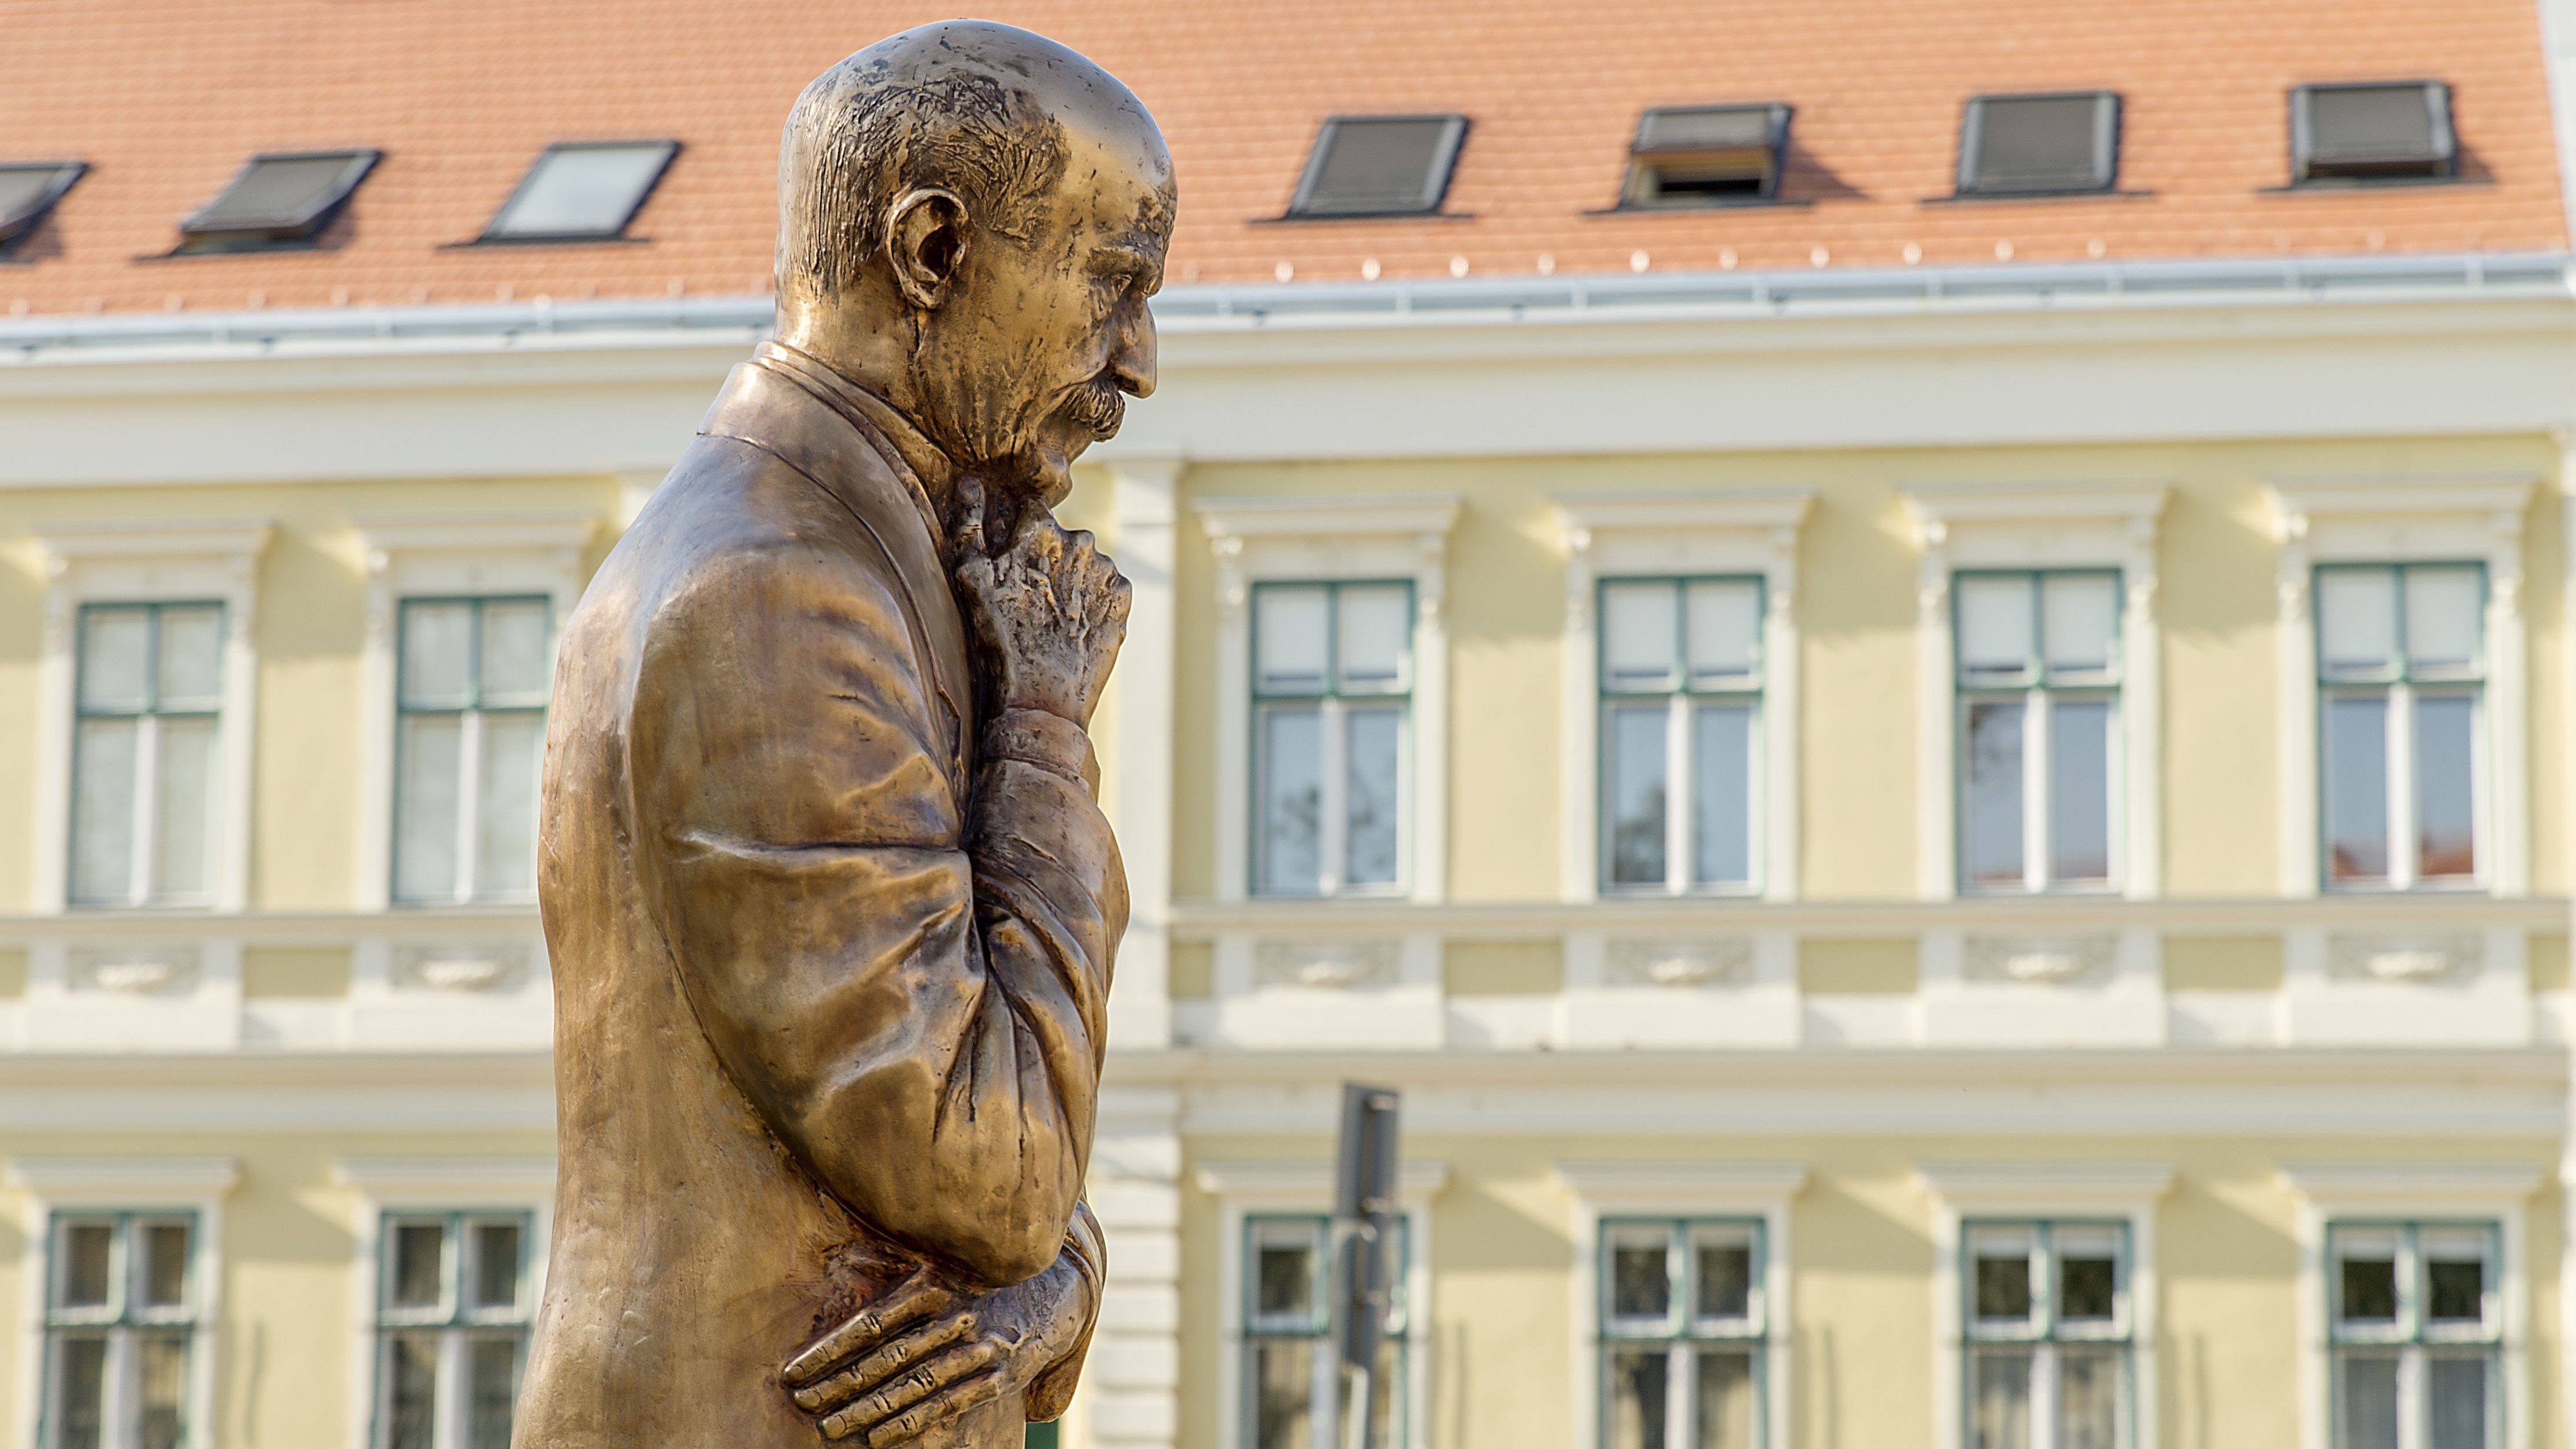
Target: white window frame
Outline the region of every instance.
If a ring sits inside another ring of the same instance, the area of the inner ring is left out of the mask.
[[[2480,894],[2486,889],[2493,833],[2490,730],[2485,641],[2481,637],[2474,671],[2457,679],[2418,679],[2410,658],[2395,679],[2330,679],[2321,653],[2311,661],[2322,731],[2327,700],[2376,696],[2384,723],[2387,874],[2381,881],[2334,882],[2322,843],[2327,833],[2324,772],[2327,762],[2320,736],[2318,759],[2320,891],[2361,895],[2412,892]],[[2422,877],[2417,824],[2423,784],[2417,775],[2415,745],[2416,702],[2426,697],[2467,699],[2472,703],[2471,800],[2475,872],[2466,878],[2442,877],[2428,884]],[[2487,587],[2483,558],[2438,562],[2324,563],[2311,568],[2312,585],[2330,572],[2387,574],[2400,611],[2409,570],[2476,569],[2482,595]],[[2402,630],[2393,646],[2402,657],[2407,653]]]
[[[2028,1407],[2034,1438],[2054,1449],[2062,1348],[2112,1345],[2124,1353],[2124,1422],[2116,1432],[2135,1449],[2134,1356],[2134,1305],[2125,1220],[2119,1218],[2000,1216],[1977,1215],[1962,1218],[1961,1253],[1966,1262],[1978,1231],[2027,1232],[2033,1323],[2049,1325],[2031,1332],[1980,1332],[1973,1312],[1962,1314],[1962,1415],[1973,1416],[1976,1406],[1966,1378],[1974,1351],[1982,1345],[2029,1349],[2034,1359]],[[2056,1327],[2057,1268],[2064,1258],[2055,1241],[2061,1231],[2109,1227],[2121,1230],[2122,1244],[2117,1259],[2117,1310],[2106,1331],[2073,1334]],[[1975,1285],[1963,1273],[1959,1287],[1964,1302],[1974,1294]]]
[[[395,908],[392,889],[396,820],[400,605],[406,599],[546,596],[551,602],[549,659],[583,587],[585,553],[604,519],[590,511],[567,510],[470,519],[438,514],[362,516],[356,520],[356,544],[367,575],[366,623],[361,663],[363,692],[359,840],[354,902],[359,910],[379,912]],[[398,907],[407,911],[445,909],[436,903]]]
[[[1571,1201],[1574,1266],[1570,1307],[1573,1399],[1569,1443],[1583,1449],[1599,1449],[1603,1439],[1599,1339],[1601,1235],[1604,1220],[1624,1217],[1750,1219],[1761,1224],[1763,1247],[1765,1449],[1789,1449],[1793,1441],[1792,1354],[1796,1339],[1793,1313],[1791,1205],[1810,1177],[1805,1164],[1780,1162],[1708,1163],[1558,1161],[1552,1169]]]
[[[1217,894],[1222,901],[1243,901],[1250,895],[1252,733],[1251,586],[1257,582],[1364,582],[1406,579],[1414,584],[1413,683],[1409,724],[1406,890],[1399,898],[1426,905],[1446,899],[1449,708],[1448,624],[1445,596],[1447,542],[1463,508],[1455,494],[1360,497],[1210,498],[1193,505],[1217,559],[1216,833]]]
[[[334,1165],[335,1182],[348,1192],[351,1245],[351,1333],[348,1363],[346,1443],[349,1449],[376,1449],[381,1319],[379,1299],[383,1226],[388,1215],[492,1212],[524,1215],[529,1225],[529,1324],[543,1298],[550,1250],[557,1162],[550,1156],[466,1158],[340,1158]],[[452,1416],[442,1416],[443,1442],[454,1439]]]
[[[1597,609],[1599,584],[1624,577],[1751,576],[1763,581],[1762,681],[1758,692],[1761,752],[1754,894],[1771,901],[1793,901],[1800,895],[1800,637],[1796,601],[1800,534],[1814,495],[1805,488],[1766,487],[1750,489],[1558,494],[1551,497],[1565,554],[1560,743],[1560,895],[1571,904],[1603,899],[1600,827],[1602,691],[1600,685]]]
[[[1334,1165],[1319,1161],[1223,1161],[1200,1163],[1193,1176],[1196,1189],[1217,1201],[1219,1225],[1219,1315],[1223,1330],[1218,1376],[1218,1431],[1214,1449],[1243,1449],[1246,1404],[1243,1396],[1245,1240],[1247,1220],[1260,1216],[1331,1214],[1334,1197]],[[1432,1361],[1437,1335],[1433,1332],[1431,1203],[1447,1185],[1451,1174],[1446,1162],[1412,1159],[1401,1164],[1397,1201],[1410,1242],[1405,1284],[1408,1336],[1406,1360],[1406,1443],[1414,1449],[1430,1449]]]
[[[1957,843],[1960,785],[1956,747],[1959,714],[1952,598],[1955,574],[1979,571],[2116,570],[2121,579],[2120,683],[2117,687],[2120,775],[2115,782],[2117,895],[2147,901],[2162,895],[2161,770],[2161,633],[2157,607],[2159,523],[2168,492],[2162,485],[2067,483],[1912,485],[1903,490],[1918,547],[1917,642],[1917,894],[1926,901],[1950,901],[1961,895]]]
[[[1255,892],[1272,898],[1369,897],[1403,899],[1409,891],[1403,874],[1409,861],[1408,840],[1415,823],[1401,798],[1397,834],[1397,880],[1356,884],[1349,882],[1349,716],[1354,708],[1394,706],[1399,719],[1397,789],[1400,798],[1411,784],[1414,671],[1408,654],[1400,688],[1373,693],[1345,688],[1337,673],[1341,642],[1339,600],[1344,588],[1403,588],[1408,617],[1416,611],[1409,577],[1379,580],[1265,580],[1251,584],[1255,659],[1251,729],[1258,738],[1265,715],[1275,708],[1312,705],[1318,724],[1320,888],[1314,891]],[[1312,692],[1263,692],[1258,664],[1260,599],[1268,590],[1321,592],[1326,600],[1326,650],[1333,664]],[[1261,778],[1267,763],[1261,745],[1251,745],[1252,817],[1251,875],[1261,874]]]
[[[1964,1277],[1965,1226],[1989,1220],[2122,1222],[2128,1237],[2128,1342],[2130,1346],[2131,1442],[2138,1446],[2158,1446],[2160,1284],[2155,1233],[2157,1203],[2172,1187],[2175,1172],[2164,1163],[2094,1163],[1918,1164],[1917,1183],[1931,1200],[1934,1250],[1932,1285],[1934,1363],[1932,1449],[1960,1449],[1966,1442]]]
[[[2497,1347],[2502,1381],[2502,1426],[2494,1441],[2504,1449],[2530,1449],[2537,1442],[2532,1407],[2526,1212],[2529,1199],[2544,1185],[2544,1174],[2537,1168],[2503,1164],[2292,1164],[2278,1166],[2279,1184],[2295,1197],[2300,1327],[2300,1449],[2334,1449],[2328,1226],[2365,1221],[2487,1222],[2496,1225],[2498,1262],[2496,1291],[2502,1328]]]
[[[2444,887],[2444,891],[2516,899],[2530,895],[2529,659],[2522,598],[2524,521],[2536,484],[2527,476],[2445,475],[2428,477],[2337,477],[2272,480],[2266,490],[2276,543],[2278,682],[2277,732],[2279,888],[2287,898],[2312,899],[2324,892],[2319,670],[2313,584],[2318,564],[2481,562],[2486,568],[2484,723],[2484,777],[2479,801],[2483,887]]]
[[[23,1272],[24,1298],[19,1373],[19,1444],[40,1445],[46,1401],[47,1307],[54,1276],[51,1227],[56,1214],[166,1212],[193,1216],[196,1236],[191,1267],[195,1301],[186,1413],[186,1449],[208,1449],[218,1438],[213,1420],[218,1367],[215,1362],[221,1317],[223,1201],[241,1177],[238,1161],[225,1157],[143,1158],[45,1158],[12,1158],[5,1175],[6,1184],[22,1193],[22,1241],[39,1246],[31,1262],[40,1270]]]
[[[97,522],[45,526],[36,532],[47,574],[43,639],[38,672],[38,744],[33,894],[35,909],[48,914],[120,910],[118,906],[75,906],[69,901],[72,791],[80,610],[89,604],[216,602],[224,608],[224,660],[219,711],[214,891],[208,906],[135,908],[156,911],[196,909],[235,914],[248,907],[258,686],[257,571],[274,527],[265,519],[221,519],[187,522]]]
[[[1956,886],[1962,896],[2118,895],[2126,875],[2124,697],[2125,662],[2115,649],[2105,680],[2067,683],[2055,679],[2044,658],[2047,584],[2056,579],[2109,576],[2117,619],[2121,578],[2116,572],[2087,567],[2031,569],[1958,569],[1951,576],[1954,658],[1953,697],[1954,741],[1964,741],[1966,722],[1975,704],[2016,699],[2022,716],[2022,880],[2015,886],[1979,886],[1969,878],[1964,860]],[[2055,704],[2067,698],[2108,702],[2110,721],[2105,803],[2109,856],[2105,880],[2062,881],[2051,876],[2054,836]],[[2033,676],[2026,682],[1977,686],[1962,678],[1954,660],[1959,630],[1959,593],[1962,582],[1996,578],[2021,579],[2029,586],[2033,611]],[[1951,762],[1950,789],[1964,807],[1969,783],[1969,760],[1955,755]],[[1965,831],[1964,818],[1953,827]]]

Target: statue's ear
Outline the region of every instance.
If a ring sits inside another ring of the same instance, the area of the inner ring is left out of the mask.
[[[962,263],[969,242],[969,218],[964,201],[953,192],[939,187],[918,187],[905,192],[888,211],[884,248],[899,288],[912,304],[925,310],[940,307]]]

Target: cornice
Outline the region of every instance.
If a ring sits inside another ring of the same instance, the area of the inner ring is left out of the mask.
[[[2170,1190],[2176,1174],[2170,1165],[2161,1163],[2045,1163],[1925,1164],[1916,1167],[1917,1180],[1925,1191],[1948,1205],[1964,1208],[1992,1207],[2028,1210],[2065,1205],[2132,1205],[2152,1202]]]

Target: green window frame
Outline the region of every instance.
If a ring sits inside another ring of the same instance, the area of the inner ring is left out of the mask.
[[[1595,611],[1599,659],[1598,868],[1602,891],[1617,894],[1756,894],[1762,887],[1764,629],[1767,621],[1767,585],[1760,575],[1624,575],[1597,583]]]
[[[1253,894],[1280,896],[1401,895],[1408,889],[1411,847],[1413,637],[1417,621],[1413,582],[1402,579],[1257,582],[1251,592],[1251,866]]]
[[[2476,889],[2484,882],[2491,824],[2486,706],[2488,581],[2484,563],[2466,560],[2318,564],[2313,573],[2316,648],[2319,866],[2321,887],[2337,891]]]
[[[1951,594],[1956,742],[1955,772],[1957,883],[1962,892],[1988,894],[2116,891],[2124,872],[2125,758],[2122,743],[2122,573],[2116,568],[1962,569],[1953,575]]]
[[[551,678],[554,621],[552,600],[545,595],[411,596],[397,610],[395,794],[390,896],[399,905],[436,905],[531,901],[535,894],[536,799]]]
[[[2118,1220],[2023,1218],[1965,1220],[1961,1231],[1960,1320],[1965,1341],[1961,1358],[1964,1449],[2131,1449],[2135,1441],[2135,1315],[2131,1224]]]
[[[2491,1449],[2503,1441],[2504,1411],[2500,1226],[2491,1220],[2356,1220],[2331,1221],[2325,1231],[2333,1442],[2338,1449]]]
[[[452,1210],[386,1211],[380,1219],[375,1268],[376,1336],[372,1442],[376,1449],[509,1449],[515,1398],[524,1368],[535,1305],[533,1215],[525,1210]]]
[[[1771,1333],[1766,1225],[1760,1218],[1622,1216],[1602,1219],[1598,1242],[1599,1443],[1606,1449],[1658,1449],[1670,1443],[1708,1449],[1755,1449],[1769,1442]]]
[[[78,611],[67,900],[79,907],[204,906],[215,902],[222,863],[220,828],[226,807],[221,757],[226,609],[219,600],[85,603]]]
[[[1329,1214],[1246,1214],[1242,1229],[1243,1261],[1240,1320],[1240,1441],[1245,1449],[1332,1449],[1341,1444],[1349,1405],[1331,1341],[1331,1296],[1337,1240]],[[1409,1449],[1411,1222],[1398,1213],[1392,1290],[1387,1330],[1371,1380],[1371,1408],[1382,1449]]]
[[[45,1449],[192,1449],[206,1438],[193,1415],[202,1368],[201,1311],[205,1265],[198,1214],[183,1210],[57,1210],[47,1224],[42,1399],[37,1442]]]

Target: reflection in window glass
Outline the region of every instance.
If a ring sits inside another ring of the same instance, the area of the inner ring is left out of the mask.
[[[1599,827],[1603,886],[1623,892],[1751,891],[1756,885],[1763,598],[1761,581],[1738,578],[1613,579],[1600,585],[1601,794]]]
[[[1964,829],[1967,874],[1972,884],[1989,887],[2017,887],[2025,881],[2024,830],[2024,726],[2027,708],[2017,701],[1972,703],[1967,710]]]
[[[1963,572],[1954,579],[1957,715],[1957,842],[1961,884],[1979,892],[2018,892],[2109,887],[2117,874],[2120,579],[2113,571]]]
[[[2466,564],[2330,565],[2317,570],[2321,830],[2326,884],[2352,889],[2474,885],[2482,871],[2481,826],[2483,617],[2486,591],[2482,567]]]
[[[1413,615],[1411,585],[1403,583],[1262,583],[1253,588],[1253,889],[1264,894],[1392,893],[1403,888],[1408,834],[1408,731]]]

